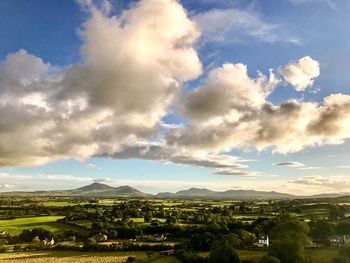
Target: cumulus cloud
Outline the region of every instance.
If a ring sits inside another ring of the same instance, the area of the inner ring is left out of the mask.
[[[89,14],[89,19],[81,26],[80,35],[83,41],[81,49],[81,62],[56,70],[48,63],[24,50],[10,54],[0,64],[0,166],[35,165],[58,159],[73,158],[84,160],[92,156],[101,156],[122,159],[135,158],[202,167],[210,167],[218,174],[247,176],[258,176],[259,172],[247,171],[248,166],[241,163],[245,160],[221,153],[233,149],[271,149],[280,153],[296,152],[310,146],[341,143],[350,136],[350,95],[331,94],[320,103],[291,100],[275,105],[267,99],[281,81],[271,69],[267,76],[259,72],[254,76],[250,76],[246,65],[227,63],[210,71],[202,86],[193,89],[181,97],[183,83],[199,78],[202,73],[202,66],[194,47],[200,36],[200,27],[204,32],[204,37],[215,29],[203,26],[222,14],[219,9],[206,14],[196,14],[193,18],[199,25],[193,22],[179,2],[174,0],[141,0],[117,16],[110,15],[111,6],[106,2],[97,8],[92,1],[80,1]],[[278,70],[283,78],[298,90],[303,90],[312,85],[319,73],[319,63],[307,56]],[[230,9],[224,16],[234,15],[232,25],[228,25],[228,32],[237,27],[248,31],[255,37],[269,37],[270,26],[255,26],[259,21]],[[168,114],[175,101],[181,106],[179,112],[187,122],[173,124],[163,123],[162,118]]]
[[[288,83],[294,86],[297,91],[303,91],[307,88],[313,85],[314,81],[320,74],[320,65],[318,61],[314,60],[311,57],[307,56],[297,60],[299,62],[291,63],[279,69],[279,72]]]
[[[184,103],[183,111],[185,115],[195,119],[209,119],[224,115],[231,115],[234,119],[238,113],[247,109],[256,108],[265,103],[265,99],[273,90],[278,83],[278,81],[271,70],[269,78],[260,73],[253,79],[248,76],[247,66],[242,64],[232,64],[226,63],[222,67],[213,69],[209,74],[208,78],[204,86],[196,89],[188,95]]]
[[[201,73],[201,64],[193,46],[200,34],[195,24],[189,19],[185,10],[177,1],[167,0],[142,0],[118,16],[110,16],[107,12],[111,9],[107,4],[98,9],[91,1],[81,1],[90,13],[90,17],[84,24],[80,32],[83,42],[81,50],[83,63],[68,66],[57,72],[51,73],[50,65],[23,50],[9,55],[0,65],[0,165],[27,165],[40,164],[54,159],[71,158],[84,159],[103,151],[105,145],[113,145],[115,151],[122,143],[154,136],[161,120],[180,91],[183,82],[197,78]]]
[[[261,74],[255,79],[249,77],[245,66],[240,64],[227,64],[222,67],[212,70],[205,85],[194,90],[186,96],[182,113],[191,120],[187,126],[173,129],[167,133],[166,138],[169,144],[196,150],[200,149],[215,152],[228,151],[234,148],[245,149],[254,148],[261,150],[269,148],[274,151],[282,153],[297,152],[309,146],[315,146],[325,144],[339,144],[349,137],[349,118],[350,114],[349,105],[349,95],[339,94],[332,94],[324,98],[323,103],[305,102],[291,99],[276,106],[268,101],[268,96],[278,83],[278,79],[270,71],[270,78],[265,77]]]
[[[272,164],[275,166],[288,167],[304,167],[304,164],[299,162],[292,161],[289,161],[285,162],[280,162]]]

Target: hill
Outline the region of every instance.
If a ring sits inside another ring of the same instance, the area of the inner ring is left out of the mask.
[[[281,193],[273,191],[269,192],[265,191],[245,190],[236,190],[218,191],[214,191],[207,189],[195,188],[191,188],[187,190],[182,190],[175,193],[160,193],[156,195],[159,197],[168,197],[191,198],[213,198],[236,199],[287,199],[296,198],[298,197],[290,194]]]
[[[126,186],[114,187],[104,184],[100,183],[92,183],[92,184],[78,188],[74,189],[66,190],[40,191],[26,192],[4,192],[0,195],[11,195],[24,196],[28,195],[45,196],[82,196],[105,197],[145,197],[148,195],[130,186]]]

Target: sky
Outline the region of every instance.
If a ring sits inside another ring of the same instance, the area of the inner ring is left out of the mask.
[[[0,8],[0,191],[25,191],[75,188],[95,182],[100,182],[115,186],[130,185],[148,193],[172,192],[193,187],[208,188],[214,190],[249,189],[307,195],[322,193],[350,192],[350,91],[350,15],[350,2],[346,0],[278,0],[263,1],[253,0],[143,0],[137,1],[115,0],[108,1],[78,0],[1,0]]]

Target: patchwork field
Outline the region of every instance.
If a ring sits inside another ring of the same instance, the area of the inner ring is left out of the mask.
[[[42,216],[38,217],[21,218],[5,220],[0,220],[0,230],[8,233],[12,235],[17,235],[21,233],[25,229],[30,229],[37,228],[41,227],[54,233],[61,232],[68,230],[82,231],[82,229],[77,227],[72,226],[64,223],[56,222],[58,218],[59,219],[64,218],[61,216]]]

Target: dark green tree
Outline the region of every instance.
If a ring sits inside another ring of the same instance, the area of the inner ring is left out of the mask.
[[[210,251],[209,258],[210,262],[213,263],[240,263],[240,259],[238,255],[231,244],[223,237],[222,239],[214,241],[214,242]]]
[[[306,223],[299,221],[295,219],[288,219],[282,221],[275,226],[272,231],[271,235],[272,243],[269,249],[269,255],[276,257],[283,263],[303,263],[309,261],[305,249],[305,245],[309,243],[308,235],[309,229]]]

